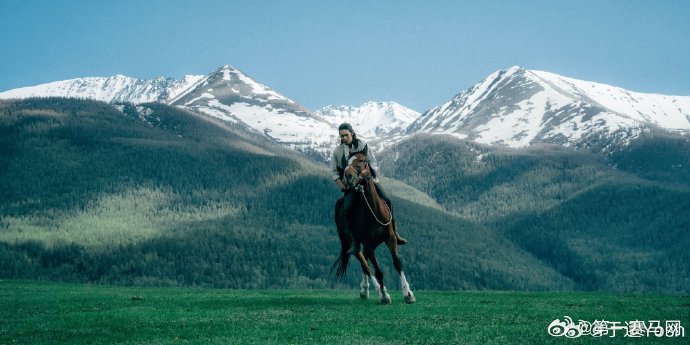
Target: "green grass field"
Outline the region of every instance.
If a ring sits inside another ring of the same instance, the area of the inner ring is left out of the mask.
[[[405,305],[399,291],[390,291],[394,303],[390,305],[379,305],[376,299],[360,300],[356,290],[287,290],[267,291],[126,287],[0,280],[0,344],[686,344],[690,343],[690,328],[683,337],[656,337],[628,338],[619,331],[615,337],[605,336],[596,338],[589,335],[574,339],[550,336],[546,331],[551,322],[569,316],[574,320],[625,322],[635,320],[679,320],[683,327],[690,327],[690,296],[663,296],[568,292],[456,292],[416,291],[417,304]]]

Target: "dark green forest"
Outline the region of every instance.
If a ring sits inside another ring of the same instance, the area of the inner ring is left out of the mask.
[[[572,281],[578,288],[588,290],[661,292],[686,291],[690,281],[688,246],[690,239],[690,185],[687,177],[690,147],[686,138],[663,136],[657,141],[647,136],[611,156],[603,157],[552,146],[535,147],[519,150],[499,149],[437,136],[418,138],[400,145],[383,157],[382,169],[395,178],[416,186],[436,199],[451,212],[495,230],[516,245]],[[388,157],[406,157],[405,161],[388,159]],[[426,163],[409,165],[409,161]]]
[[[95,101],[49,98],[0,102],[0,277],[127,285],[244,288],[354,288],[361,270],[353,264],[341,283],[328,271],[340,249],[333,220],[333,206],[340,193],[331,180],[325,164],[270,143],[257,134],[174,107],[157,104],[115,106]],[[678,163],[688,151],[681,138],[663,137],[665,161],[676,167],[669,171],[659,164],[638,164],[648,152],[656,152],[654,137],[617,155],[603,158],[562,148],[546,146],[527,150],[501,150],[445,137],[418,137],[380,154],[382,173],[411,187],[387,189],[393,198],[399,229],[411,242],[400,250],[412,289],[470,290],[479,289],[526,290],[581,290],[687,292],[690,280],[687,267],[690,217],[685,214],[690,202],[686,163]],[[383,246],[376,252],[384,264],[388,285],[398,287],[388,254]],[[429,197],[442,207],[429,206]]]

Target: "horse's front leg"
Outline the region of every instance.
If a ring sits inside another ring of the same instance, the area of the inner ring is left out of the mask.
[[[403,296],[407,304],[415,303],[416,299],[414,295],[409,286],[409,284],[403,271],[403,266],[398,254],[398,245],[394,239],[395,237],[391,236],[391,240],[387,241],[387,247],[389,248],[393,261],[395,269],[398,271],[400,278],[400,284]]]
[[[378,263],[377,258],[373,249],[367,248],[365,251],[365,255],[371,262],[374,267],[375,272],[375,276],[371,276],[372,283],[376,288],[381,304],[391,304],[391,298],[387,291],[386,287],[383,283],[383,273]]]
[[[406,278],[404,272],[400,271],[400,280],[401,288],[403,296],[404,297],[407,304],[415,303],[416,299],[413,293],[410,288]]]
[[[369,295],[369,278],[372,274],[371,270],[362,252],[360,252],[355,255],[359,261],[362,269],[362,273],[363,279],[360,285],[360,299],[368,299]]]
[[[362,275],[363,278],[361,283],[360,284],[360,298],[363,299],[368,299],[369,295],[369,286],[370,288],[369,279],[369,275],[368,275],[364,273]]]

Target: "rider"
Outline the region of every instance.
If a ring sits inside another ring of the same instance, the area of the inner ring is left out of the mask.
[[[345,216],[345,231],[352,239],[350,248],[348,254],[355,254],[359,252],[360,242],[356,240],[350,228],[347,217],[352,209],[353,199],[352,189],[348,189],[342,180],[345,168],[347,167],[349,158],[351,153],[363,151],[367,144],[364,140],[357,138],[352,126],[348,123],[343,123],[338,128],[341,144],[334,149],[331,160],[332,176],[339,188],[344,193],[343,212]],[[378,168],[375,159],[371,150],[368,150],[368,161],[374,177],[376,189],[379,195],[385,202],[391,211],[391,216],[393,211],[391,201],[378,182],[377,174]],[[404,244],[408,242],[399,235],[396,230],[396,236],[398,244]]]

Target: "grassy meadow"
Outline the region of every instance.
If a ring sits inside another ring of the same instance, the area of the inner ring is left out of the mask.
[[[616,337],[605,336],[598,338],[588,336],[572,339],[548,336],[547,329],[552,321],[569,316],[574,320],[626,322],[633,320],[679,320],[684,328],[690,326],[690,296],[668,296],[574,292],[416,291],[417,304],[405,305],[399,291],[390,291],[394,302],[390,305],[380,305],[376,299],[360,300],[356,290],[248,290],[125,287],[10,280],[1,280],[0,285],[0,344],[687,344],[690,338],[686,331],[685,337],[660,337],[626,338],[619,332]]]

